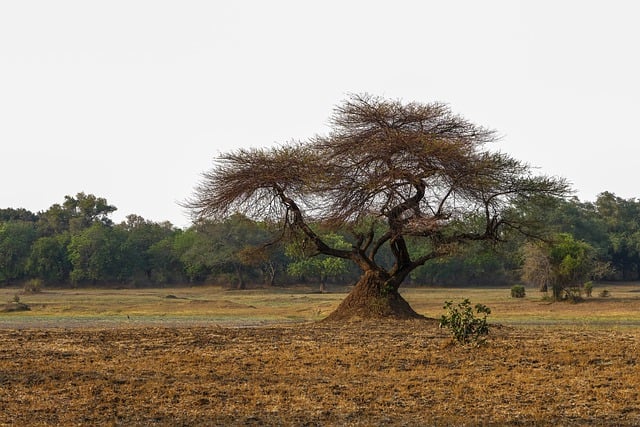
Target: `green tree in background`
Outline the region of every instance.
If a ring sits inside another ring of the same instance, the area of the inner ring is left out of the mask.
[[[159,242],[171,238],[174,234],[174,229],[170,223],[157,223],[149,221],[138,215],[131,214],[126,217],[126,221],[115,227],[125,233],[126,239],[121,250],[126,256],[125,260],[126,266],[123,266],[123,271],[127,271],[130,278],[135,282],[146,284],[158,283],[167,280],[166,265],[158,264],[163,261],[172,264],[174,260],[160,255],[160,246],[156,247],[155,252],[150,249]]]
[[[31,250],[31,246],[36,239],[37,235],[34,223],[20,220],[12,220],[4,223],[0,223],[0,283],[6,283],[23,279],[26,273],[27,261]]]
[[[72,266],[67,253],[67,247],[70,241],[70,237],[68,233],[63,233],[52,236],[47,236],[41,237],[33,243],[27,263],[27,272],[30,277],[42,279],[46,284],[59,283],[64,283],[69,277]]]
[[[294,277],[314,277],[318,278],[320,285],[319,291],[322,293],[326,292],[326,285],[327,279],[336,277],[348,271],[348,267],[347,262],[343,259],[328,256],[317,252],[313,245],[305,245],[305,241],[300,238],[285,246],[285,254],[294,261],[288,265],[287,272]],[[330,233],[321,234],[322,239],[330,246],[336,249],[345,250],[351,246],[341,235],[332,232]]]
[[[77,284],[87,282],[94,284],[101,282],[123,282],[130,274],[130,266],[126,261],[133,253],[123,253],[122,249],[127,237],[125,232],[119,229],[111,227],[100,222],[95,222],[93,225],[72,237],[68,247],[69,258],[73,268],[70,276],[72,283]]]
[[[158,284],[162,285],[172,283],[179,283],[185,281],[184,267],[175,248],[175,242],[184,232],[179,229],[173,229],[172,234],[165,237],[160,240],[153,243],[149,247],[147,251],[152,268],[151,271],[151,283]]]
[[[606,248],[609,259],[619,274],[619,278],[626,280],[640,280],[640,202],[634,199],[623,199],[607,191],[598,196],[595,205],[598,213],[605,225],[608,238],[608,244]]]
[[[13,209],[15,208],[5,208],[0,210],[0,223],[12,221],[37,222],[38,217],[36,214],[23,208]]]
[[[224,275],[233,277],[236,289],[246,289],[246,278],[247,274],[251,274],[255,267],[255,263],[247,255],[247,251],[251,251],[253,247],[271,239],[270,233],[266,229],[255,222],[240,214],[231,216],[223,221],[201,221],[181,236],[177,241],[178,251],[187,272],[191,279],[204,278],[203,276]]]
[[[66,195],[65,200],[62,204],[54,204],[47,211],[43,212],[39,215],[39,227],[44,235],[51,235],[60,233],[66,231],[76,234],[89,227],[96,221],[108,226],[112,225],[109,215],[117,210],[116,206],[109,205],[105,199],[91,194],[87,194],[80,192],[74,197]]]
[[[552,242],[540,242],[530,243],[525,246],[522,276],[523,280],[538,287],[544,291],[551,285],[553,298],[557,301],[565,299],[574,299],[578,297],[582,283],[591,278],[596,269],[595,254],[594,248],[586,242],[577,240],[569,234],[563,233],[556,235]]]

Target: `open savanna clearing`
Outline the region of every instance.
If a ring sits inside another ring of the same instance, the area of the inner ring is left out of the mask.
[[[19,288],[0,288],[0,306],[17,298],[30,307],[30,311],[11,313],[0,313],[0,328],[114,326],[154,325],[159,326],[190,326],[211,325],[244,326],[280,323],[317,321],[327,316],[345,297],[349,289],[340,288],[328,293],[317,293],[311,288],[273,288],[242,290],[229,290],[216,286],[150,289],[46,289],[41,293],[23,294]],[[526,298],[512,299],[508,288],[442,288],[408,287],[400,290],[403,296],[417,312],[427,317],[439,319],[444,312],[443,303],[448,300],[459,301],[468,297],[473,304],[480,303],[489,306],[492,311],[488,321],[507,325],[570,324],[640,326],[640,283],[620,285],[596,285],[592,297],[579,304],[553,303],[545,300],[540,292],[528,288]],[[605,288],[611,295],[605,299],[597,295]]]
[[[180,288],[157,290],[48,290],[40,294],[19,296],[33,309],[29,312],[0,314],[0,425],[435,425],[640,425],[640,294],[635,286],[609,286],[611,298],[593,298],[581,304],[547,303],[535,292],[523,300],[510,299],[508,289],[407,289],[404,294],[415,310],[432,318],[441,316],[443,300],[467,298],[491,306],[493,327],[489,340],[482,348],[453,345],[448,334],[432,320],[392,322],[355,321],[343,324],[319,322],[345,294],[315,294],[299,290],[224,291],[218,288]],[[11,290],[1,289],[5,301],[14,296]]]

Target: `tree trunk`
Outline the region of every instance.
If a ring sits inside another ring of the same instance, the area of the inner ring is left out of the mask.
[[[385,285],[389,280],[383,273],[371,270],[364,273],[349,294],[336,309],[324,320],[329,321],[342,321],[354,318],[359,319],[384,318],[407,319],[416,319],[425,317],[415,312],[406,301],[396,290],[398,289],[386,290]]]
[[[272,287],[275,285],[276,267],[272,264],[274,263],[269,262],[267,265],[267,272],[266,270],[267,278],[267,286]]]
[[[242,290],[246,289],[246,285],[243,277],[241,268],[238,264],[234,264],[238,280],[237,288],[238,290]]]

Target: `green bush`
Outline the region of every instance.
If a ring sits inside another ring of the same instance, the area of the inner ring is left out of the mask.
[[[515,285],[511,287],[511,297],[516,298],[522,298],[526,296],[525,287],[522,285]]]
[[[583,289],[587,297],[592,297],[593,286],[593,282],[591,281],[589,281],[583,284]]]
[[[482,314],[482,317],[477,317],[474,313],[469,299],[465,299],[464,301],[454,306],[453,301],[446,301],[443,308],[449,312],[441,317],[440,324],[440,328],[448,328],[457,342],[461,344],[465,344],[472,343],[477,345],[482,344],[489,333],[489,326],[486,319],[491,312],[489,308],[481,304],[475,304],[475,310],[478,315]]]

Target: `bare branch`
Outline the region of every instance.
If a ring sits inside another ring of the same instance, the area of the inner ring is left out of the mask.
[[[253,218],[279,220],[285,228],[298,229],[324,254],[353,260],[364,270],[381,268],[375,264],[375,254],[387,244],[396,258],[393,274],[401,275],[434,257],[446,255],[456,244],[476,240],[499,240],[505,226],[528,233],[527,223],[510,209],[514,204],[534,200],[538,196],[563,197],[568,194],[569,186],[563,179],[533,176],[529,166],[502,153],[486,151],[485,144],[497,139],[494,131],[478,126],[452,113],[448,106],[440,103],[404,103],[364,94],[352,95],[335,109],[331,118],[331,134],[273,148],[240,150],[223,155],[217,159],[213,169],[205,174],[192,199],[185,203],[198,218],[222,218],[237,211]],[[361,234],[350,250],[336,250],[326,245],[309,225],[316,221],[338,228],[360,229],[373,223],[386,226],[377,237],[372,228]],[[434,251],[411,261],[405,239],[408,235],[424,239]]]

